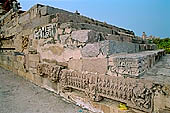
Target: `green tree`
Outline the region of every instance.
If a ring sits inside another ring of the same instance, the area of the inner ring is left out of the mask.
[[[165,49],[165,50],[167,54],[170,54],[170,38],[159,39],[157,38],[158,39],[153,39],[153,43],[155,43],[158,47],[160,49]]]

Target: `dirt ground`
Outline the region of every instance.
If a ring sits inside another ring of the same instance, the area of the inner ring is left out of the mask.
[[[27,81],[21,77],[13,74],[12,72],[0,68],[0,113],[88,113],[88,111],[82,109],[74,104],[65,102],[61,97],[37,86]]]
[[[156,63],[153,67],[146,72],[144,76],[140,77],[142,78],[153,81],[156,83],[161,84],[159,83],[164,84],[170,85],[170,54],[168,54],[164,56],[160,59],[160,61]]]

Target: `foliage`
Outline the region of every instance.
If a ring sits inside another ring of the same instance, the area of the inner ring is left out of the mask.
[[[170,54],[170,38],[166,38],[162,39],[156,38],[157,39],[153,39],[153,43],[157,44],[157,45],[159,49],[165,49],[166,53],[169,54]]]

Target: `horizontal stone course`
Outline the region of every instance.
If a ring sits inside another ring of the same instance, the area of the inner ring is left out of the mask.
[[[130,54],[117,54],[113,55],[109,58],[109,62],[108,66],[109,70],[108,69],[108,74],[116,76],[140,76],[142,75],[156,63],[160,57],[161,55],[162,57],[165,53],[164,50],[158,50],[156,51],[148,51],[136,53]]]
[[[157,62],[164,54],[164,50],[155,50],[157,49],[155,44],[150,44],[148,41],[136,36],[133,31],[120,28],[110,25],[105,22],[100,22],[96,20],[83,16],[78,13],[73,13],[55,8],[38,4],[27,11],[20,14],[11,11],[4,16],[1,20],[2,25],[0,31],[1,34],[0,39],[0,46],[4,48],[14,48],[11,50],[2,50],[0,54],[0,65],[8,69],[12,70],[17,74],[22,75],[28,79],[45,88],[52,91],[57,90],[57,93],[66,94],[64,93],[73,89],[83,93],[85,95],[90,99],[94,101],[99,101],[104,98],[106,99],[119,101],[125,103],[129,106],[134,108],[148,112],[152,112],[155,96],[155,91],[160,84],[155,85],[152,81],[148,81],[138,78],[141,76]],[[100,106],[101,110],[105,112],[112,112],[107,106]],[[162,89],[159,90],[161,93]],[[147,51],[152,50],[154,51]]]

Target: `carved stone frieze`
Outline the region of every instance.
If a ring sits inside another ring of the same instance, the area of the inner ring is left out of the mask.
[[[130,54],[125,54],[117,55],[109,57],[108,68],[108,73],[109,75],[118,76],[128,76],[135,77],[143,75],[145,72],[153,66],[159,57],[160,56],[162,56],[163,52],[163,51],[159,50],[161,51],[155,51],[145,52]]]
[[[100,75],[94,73],[90,73],[82,72],[83,73],[76,71],[63,69],[62,72],[61,76],[60,83],[64,87],[68,87],[79,90],[84,91],[91,99],[95,101],[99,101],[103,98],[107,98],[123,102],[127,103],[128,106],[138,109],[148,112],[150,112],[152,111],[153,103],[153,98],[154,94],[152,90],[154,86],[154,84],[153,83],[148,81],[131,78],[116,77],[112,76]]]
[[[38,75],[43,77],[48,78],[54,82],[57,82],[59,79],[60,72],[63,68],[63,67],[56,65],[52,65],[44,63],[40,63],[39,65],[38,63],[37,69],[37,73]]]

